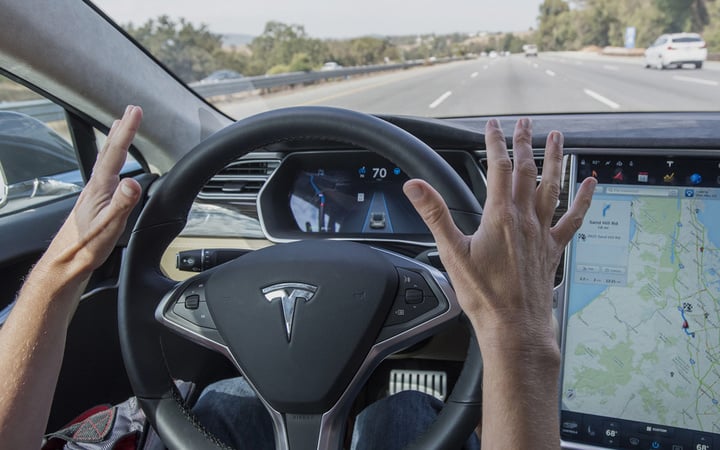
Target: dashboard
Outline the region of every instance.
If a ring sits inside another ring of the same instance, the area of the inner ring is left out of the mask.
[[[720,227],[720,150],[720,136],[705,133],[712,116],[694,113],[685,117],[691,136],[678,137],[648,115],[582,118],[535,117],[535,159],[541,176],[544,139],[550,129],[563,129],[566,139],[561,199],[555,217],[562,215],[582,180],[591,175],[599,180],[586,220],[569,246],[556,278],[556,318],[560,326],[560,340],[563,357],[560,404],[562,448],[570,449],[632,449],[707,450],[720,447]],[[254,204],[250,207],[268,244],[318,238],[367,241],[415,257],[434,248],[432,237],[403,195],[401,186],[408,178],[401,168],[369,151],[309,143],[301,148],[273,148],[245,158],[275,158]],[[432,122],[392,117],[397,124],[428,142],[458,173],[482,203],[485,195],[485,154],[476,118]],[[463,358],[447,343],[429,342],[425,348],[413,349],[414,357],[426,358],[431,353],[450,359]],[[514,120],[503,119],[503,125],[510,126]]]

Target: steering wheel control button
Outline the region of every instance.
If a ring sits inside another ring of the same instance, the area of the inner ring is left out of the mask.
[[[422,275],[414,271],[402,268],[397,268],[400,281],[400,292],[410,290],[408,289],[418,290],[422,292],[424,296],[433,296],[435,295],[427,283]]]
[[[200,300],[200,296],[196,294],[192,294],[185,297],[185,306],[186,308],[191,310],[195,310],[199,308]]]
[[[411,304],[418,304],[423,302],[423,291],[419,289],[405,289],[405,299],[406,303]]]

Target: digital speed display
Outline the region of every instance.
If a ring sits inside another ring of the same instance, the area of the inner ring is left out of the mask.
[[[426,227],[402,192],[402,186],[408,178],[399,168],[383,161],[360,161],[349,167],[336,167],[328,168],[324,165],[304,168],[296,173],[290,194],[290,206],[295,223],[300,230],[307,233],[352,234],[415,234],[428,232]]]
[[[276,170],[259,196],[258,205],[261,216],[261,222],[267,235],[276,240],[306,239],[312,237],[330,237],[344,239],[389,239],[423,243],[433,243],[431,234],[402,191],[403,184],[410,178],[399,167],[372,152],[364,151],[340,151],[336,152],[308,152],[289,155]]]

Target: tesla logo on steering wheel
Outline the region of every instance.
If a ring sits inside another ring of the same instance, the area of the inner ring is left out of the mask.
[[[295,308],[297,300],[304,299],[306,302],[311,300],[317,290],[317,287],[309,284],[301,283],[281,283],[269,286],[262,289],[262,293],[269,302],[276,300],[280,300],[282,304],[284,318],[285,322],[288,341],[290,341],[293,321]]]

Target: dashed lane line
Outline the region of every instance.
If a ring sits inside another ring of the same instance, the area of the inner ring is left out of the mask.
[[[479,72],[473,72],[470,77],[472,78],[476,78],[479,74]]]
[[[621,108],[619,104],[593,91],[589,89],[584,89],[584,93],[597,101],[606,105],[613,109]]]
[[[452,91],[447,91],[430,104],[428,108],[433,109],[440,105],[443,102],[449,97],[452,95]]]
[[[553,77],[556,76],[556,73],[551,70],[547,69],[546,71],[545,69],[545,73],[549,76]]]

